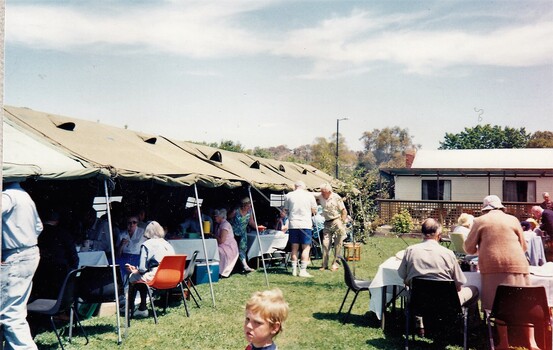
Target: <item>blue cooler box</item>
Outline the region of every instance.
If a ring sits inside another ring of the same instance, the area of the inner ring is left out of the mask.
[[[195,271],[193,277],[193,282],[197,285],[207,283],[209,283],[209,279],[207,273],[207,266],[205,262],[198,262],[195,266]],[[209,263],[211,278],[212,282],[218,282],[219,276],[219,262],[213,262]]]

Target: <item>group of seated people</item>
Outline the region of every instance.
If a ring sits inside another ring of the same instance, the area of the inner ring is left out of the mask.
[[[53,209],[44,210],[41,214],[44,228],[38,239],[41,259],[33,280],[33,288],[29,302],[41,298],[56,299],[67,273],[79,267],[79,251],[104,251],[109,262],[112,260],[110,229],[107,217],[97,217],[96,211],[91,208],[84,212],[77,224],[71,224],[61,212]],[[146,281],[152,278],[161,260],[167,255],[174,255],[175,251],[166,239],[167,227],[162,226],[159,222],[146,220],[144,209],[125,216],[120,214],[118,206],[112,212],[112,228],[115,262],[121,266],[121,272],[124,280],[128,279],[132,286],[139,280]],[[214,212],[216,221],[220,223],[215,236],[219,244],[220,256],[224,266],[232,254],[227,247],[233,242],[237,246],[231,229],[229,235],[223,233],[226,226],[219,218],[226,217],[223,209]],[[147,316],[145,289],[139,284],[135,285],[139,288],[130,288],[131,293],[140,292],[141,302],[134,316]],[[186,220],[181,227],[194,231],[199,223],[194,226],[194,220]],[[221,273],[228,275],[226,267]],[[238,256],[236,247],[236,254],[235,262]]]
[[[527,249],[525,253],[530,265],[535,266],[542,266],[546,261],[544,246],[541,237],[545,236],[543,232],[539,227],[538,223],[535,218],[530,217],[520,222],[523,232],[523,236],[527,246]],[[463,235],[463,240],[466,240],[474,221],[474,216],[467,213],[462,213],[457,220],[457,224],[451,231],[451,233],[459,233]]]
[[[405,250],[398,273],[407,286],[411,286],[413,279],[418,277],[433,280],[443,280],[454,281],[456,285],[460,304],[469,307],[469,319],[477,320],[481,317],[476,305],[479,298],[483,309],[492,310],[497,286],[503,284],[530,286],[530,259],[528,253],[529,242],[537,237],[540,242],[543,228],[548,224],[548,210],[537,206],[532,208],[533,217],[520,222],[516,217],[505,212],[505,208],[497,196],[491,195],[483,198],[482,215],[476,218],[464,213],[459,219],[457,228],[452,231],[466,235],[463,247],[467,254],[477,255],[480,281],[480,290],[474,286],[467,285],[467,279],[460,267],[459,260],[451,250],[439,244],[442,233],[442,227],[436,219],[430,218],[424,220],[421,227],[423,242],[410,246]],[[537,348],[532,328],[524,330],[523,339],[527,348]],[[507,328],[501,325],[497,326],[499,347],[508,345]],[[423,320],[419,320],[418,327],[424,327]],[[545,263],[543,258],[537,265]],[[541,218],[541,226],[537,223]]]
[[[247,238],[246,233],[257,228],[261,231],[268,227],[262,225],[256,226],[253,218],[250,198],[242,198],[240,205],[232,209],[220,208],[212,211],[205,208],[206,213],[202,213],[202,221],[198,220],[198,211],[196,207],[189,209],[187,218],[173,230],[155,220],[147,220],[145,210],[139,210],[127,215],[122,215],[123,207],[115,206],[112,210],[111,230],[107,216],[98,217],[96,211],[91,208],[85,211],[75,230],[65,223],[60,225],[60,213],[53,211],[43,215],[45,229],[38,239],[42,258],[36,273],[32,300],[39,298],[56,298],[59,290],[67,273],[79,266],[78,251],[83,250],[105,251],[108,262],[112,261],[110,230],[113,237],[115,263],[121,266],[122,279],[131,282],[131,298],[139,292],[142,299],[137,310],[132,310],[135,316],[147,316],[145,288],[135,282],[150,280],[154,275],[158,264],[164,256],[176,253],[167,239],[182,238],[184,233],[201,232],[200,226],[205,221],[209,222],[208,226],[203,225],[202,229],[207,228],[206,236],[217,240],[220,261],[219,265],[220,277],[229,277],[236,265],[241,266],[243,272],[254,271],[248,265],[246,256]],[[274,223],[268,223],[271,228],[286,232],[288,224],[286,211],[280,210]]]

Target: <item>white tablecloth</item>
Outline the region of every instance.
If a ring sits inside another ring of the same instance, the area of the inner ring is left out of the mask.
[[[106,255],[104,251],[89,251],[85,252],[80,252],[78,253],[79,259],[79,267],[87,266],[108,265],[108,261]]]
[[[384,287],[386,287],[386,304],[393,298],[393,288],[387,288],[389,286],[391,287],[396,286],[398,291],[405,286],[402,278],[400,278],[397,271],[401,262],[401,260],[395,257],[391,257],[379,266],[378,270],[369,287],[371,295],[369,307],[369,310],[374,312],[379,320],[382,318],[383,297]]]
[[[369,310],[374,312],[380,320],[382,316],[383,301],[382,299],[384,287],[397,286],[397,291],[404,286],[403,280],[399,276],[397,271],[402,260],[392,256],[379,266],[377,273],[369,287],[371,295]],[[538,286],[544,286],[546,290],[549,305],[553,306],[553,265],[550,269],[542,274],[547,276],[541,276],[530,274],[530,279],[531,285]],[[479,272],[464,272],[467,279],[467,285],[471,285],[476,286],[480,291],[481,287],[481,278]],[[392,288],[386,288],[386,303],[390,301],[393,297]],[[530,269],[535,273],[545,270],[549,266],[537,267],[530,266]]]
[[[272,233],[266,234],[259,234],[260,241],[263,254],[272,253],[276,249],[284,249],[287,244],[289,235],[281,231],[269,230]],[[258,242],[256,233],[248,233],[247,238],[248,247],[247,256],[249,260],[255,257],[261,256]]]
[[[167,240],[172,245],[174,249],[176,254],[185,254],[189,257],[191,257],[196,249],[199,253],[197,259],[201,260],[205,260],[204,250],[202,242],[202,239],[178,239],[174,240]],[[215,261],[219,261],[219,254],[218,247],[216,239],[205,239],[206,246],[208,258]]]
[[[533,286],[544,286],[546,290],[547,297],[549,306],[553,306],[553,276],[540,276],[530,273],[530,284]],[[480,290],[481,288],[481,274],[478,272],[463,272],[467,278],[467,285],[472,285],[476,287]],[[530,271],[534,271],[539,274],[540,268],[531,266]]]

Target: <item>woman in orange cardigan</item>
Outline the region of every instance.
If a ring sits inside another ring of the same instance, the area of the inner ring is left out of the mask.
[[[517,218],[504,212],[504,207],[497,195],[491,195],[484,198],[482,211],[483,215],[475,219],[468,236],[464,244],[467,254],[478,254],[478,265],[481,275],[481,287],[480,292],[483,309],[492,309],[496,289],[499,284],[523,285],[529,285],[529,263],[525,256],[526,246],[522,228]]]
[[[529,264],[525,254],[527,248],[521,225],[516,217],[505,213],[500,199],[495,195],[491,195],[484,198],[482,211],[483,215],[475,219],[464,245],[465,249],[468,254],[478,253],[478,264],[481,276],[481,286],[480,293],[483,309],[492,309],[496,291],[498,284],[506,284],[524,286],[529,285]],[[508,331],[505,326],[498,326],[499,343],[496,348],[509,348]],[[529,349],[539,349],[535,340],[533,328],[529,327],[525,329],[524,335]]]

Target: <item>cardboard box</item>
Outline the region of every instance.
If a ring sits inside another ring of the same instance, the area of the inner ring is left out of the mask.
[[[207,274],[207,266],[205,262],[200,263],[196,263],[195,267],[195,271],[193,277],[193,282],[197,285],[205,283],[209,283],[209,278]],[[214,261],[209,263],[211,278],[212,282],[218,282],[219,278],[219,262]]]

